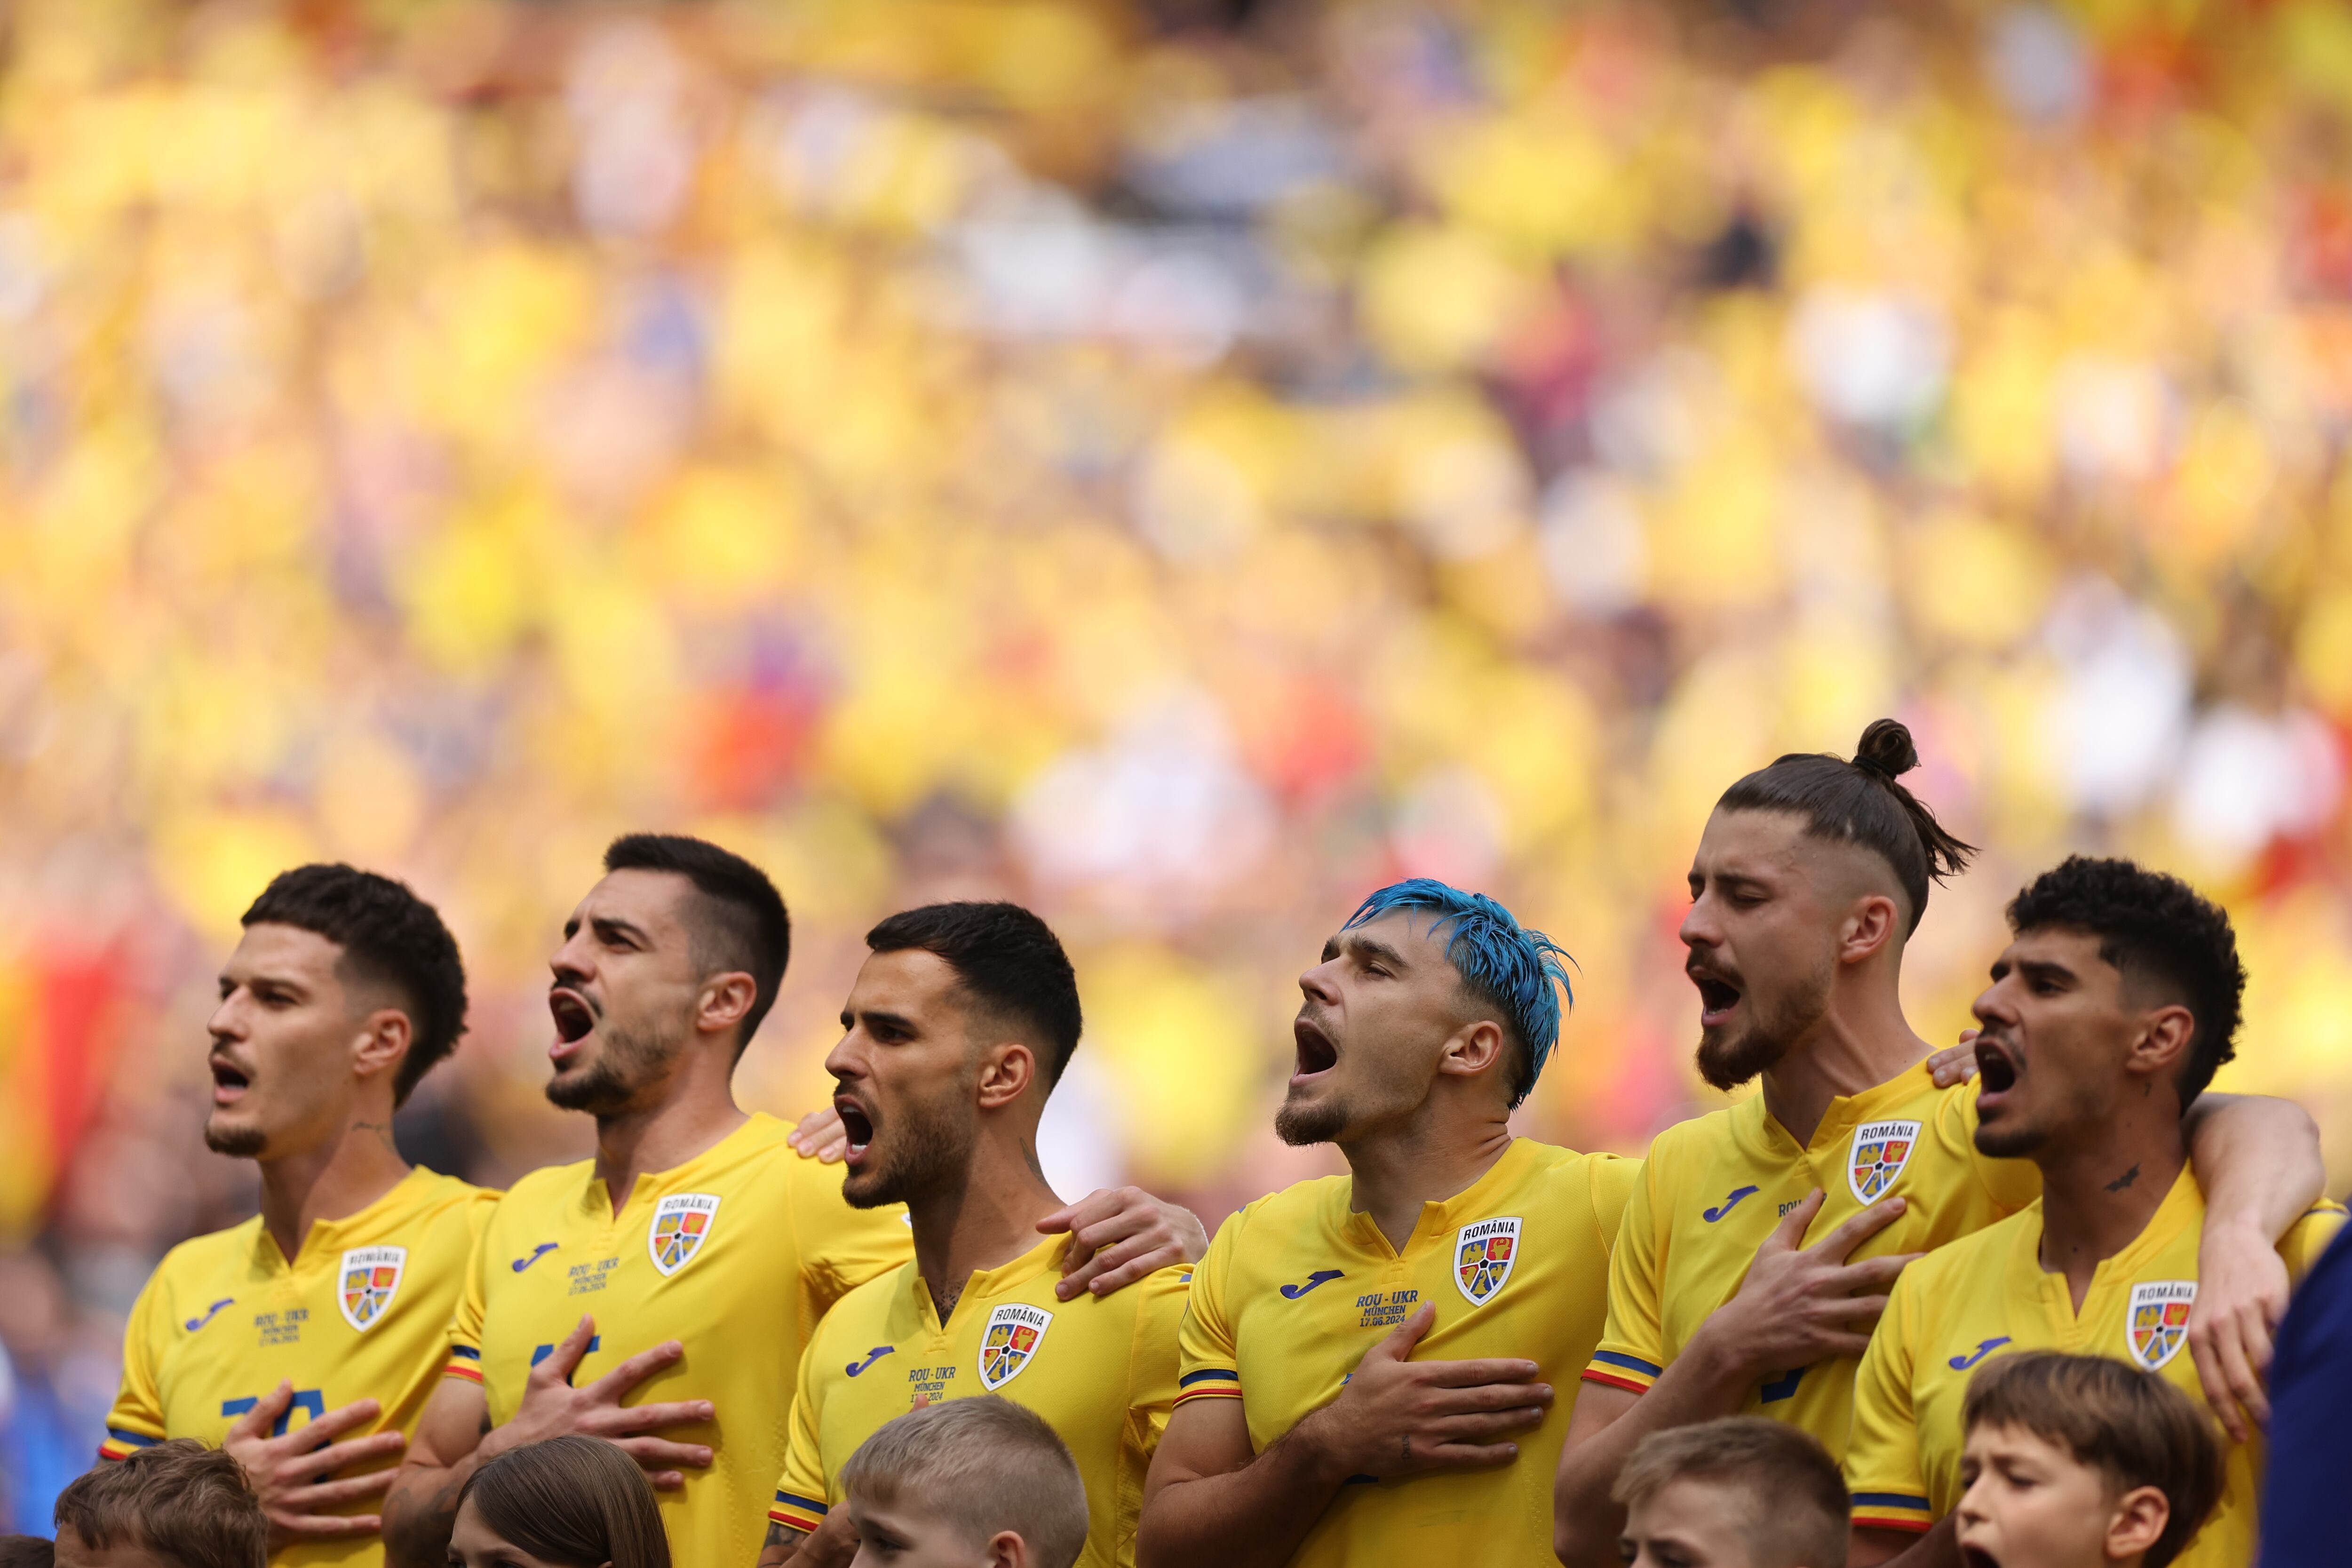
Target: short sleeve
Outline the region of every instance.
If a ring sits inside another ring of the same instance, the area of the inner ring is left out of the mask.
[[[789,1160],[791,1203],[812,1321],[854,1288],[907,1263],[913,1258],[911,1233],[904,1206],[896,1205],[870,1210],[855,1209],[842,1195],[840,1172],[810,1157],[788,1152],[779,1156]]]
[[[1193,1266],[1181,1265],[1162,1268],[1132,1288],[1143,1293],[1139,1305],[1129,1393],[1130,1410],[1150,1419],[1155,1447],[1159,1431],[1163,1429],[1180,1391],[1181,1339],[1195,1271]]]
[[[785,1467],[776,1485],[768,1516],[771,1521],[804,1533],[815,1531],[828,1512],[828,1479],[824,1476],[814,1386],[817,1346],[814,1339],[803,1351],[790,1419]]]
[[[1601,1342],[1582,1374],[1582,1379],[1642,1394],[1654,1384],[1669,1359],[1664,1347],[1655,1215],[1659,1205],[1655,1190],[1658,1162],[1652,1160],[1640,1163],[1612,1253],[1606,1323]]]
[[[1613,1252],[1626,1210],[1640,1185],[1645,1162],[1610,1154],[1595,1154],[1588,1157],[1591,1196],[1603,1244]]]
[[[122,1375],[118,1393],[106,1419],[106,1435],[98,1450],[100,1459],[122,1459],[135,1450],[163,1440],[167,1435],[160,1389],[159,1364],[170,1324],[171,1308],[164,1287],[165,1268],[160,1266],[143,1287],[131,1310],[125,1331]]]
[[[478,1204],[464,1279],[454,1310],[448,1332],[449,1352],[444,1373],[482,1384],[481,1351],[486,1316],[485,1260],[489,1244],[489,1221],[496,1212],[496,1204]]]
[[[1916,1338],[1914,1275],[1906,1272],[1898,1281],[1858,1367],[1845,1468],[1852,1490],[1854,1527],[1921,1532],[1932,1527],[1936,1517],[1921,1466],[1913,1390],[1913,1343]]]
[[[2347,1215],[2344,1205],[2324,1199],[2300,1217],[2278,1244],[2278,1251],[2293,1280],[2299,1284],[2347,1224]]]
[[[1252,1211],[1245,1209],[1229,1217],[1221,1226],[1193,1274],[1178,1330],[1178,1374],[1174,1405],[1200,1398],[1242,1398],[1235,1340],[1230,1320],[1228,1290],[1233,1258]]]

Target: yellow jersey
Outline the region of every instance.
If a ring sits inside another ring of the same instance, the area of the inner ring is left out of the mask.
[[[793,1405],[791,1444],[768,1518],[798,1531],[814,1531],[841,1495],[836,1478],[855,1449],[886,1422],[920,1405],[992,1392],[1028,1407],[1047,1421],[1072,1451],[1087,1489],[1090,1529],[1079,1563],[1097,1568],[1131,1563],[1145,1476],[1177,1393],[1177,1337],[1192,1271],[1189,1266],[1170,1267],[1109,1296],[1058,1301],[1054,1295],[1068,1238],[1057,1236],[1000,1268],[974,1272],[942,1325],[929,1289],[913,1263],[848,1293],[825,1317],[808,1345]]]
[[[1759,1246],[1815,1186],[1828,1194],[1807,1236],[1814,1243],[1863,1208],[1889,1195],[1906,1198],[1906,1212],[1856,1249],[1853,1258],[1933,1249],[2015,1213],[2040,1196],[2040,1173],[2029,1161],[1990,1159],[1975,1149],[1976,1087],[1971,1083],[1938,1089],[1924,1064],[1865,1092],[1833,1100],[1809,1142],[1801,1145],[1768,1114],[1761,1095],[1665,1130],[1654,1141],[1612,1264],[1607,1327],[1584,1378],[1640,1393],[1654,1383],[1709,1315],[1737,1293]],[[1839,1358],[1772,1373],[1748,1394],[1742,1411],[1790,1422],[1822,1441],[1833,1457],[1843,1455],[1850,1422],[1856,1359]]]
[[[293,1384],[293,1402],[275,1427],[281,1435],[341,1406],[371,1396],[382,1405],[378,1420],[345,1434],[352,1438],[394,1428],[411,1436],[446,1360],[446,1333],[478,1241],[499,1194],[417,1167],[367,1207],[341,1219],[315,1222],[289,1263],[257,1215],[237,1226],[185,1241],[166,1254],[131,1309],[125,1337],[123,1376],[100,1454],[112,1459],[166,1438],[194,1437],[217,1447],[236,1420],[286,1380]],[[383,1559],[379,1537],[299,1542],[272,1552],[278,1568],[375,1568]],[[336,1511],[375,1512],[379,1501],[368,1498]]]
[[[2199,1247],[2206,1206],[2192,1172],[2185,1165],[2158,1210],[2130,1245],[2099,1263],[2077,1314],[2064,1274],[2042,1271],[2039,1256],[2043,1228],[2041,1205],[1936,1252],[1904,1271],[1861,1364],[1847,1466],[1857,1526],[1924,1531],[1956,1507],[1961,1495],[1962,1405],[1970,1378],[1989,1357],[2034,1349],[2109,1356],[2161,1374],[2206,1409],[2202,1385],[2185,1343],[2188,1317],[2197,1291]],[[2252,1562],[2263,1455],[2259,1435],[2252,1443],[2228,1446],[2223,1501],[2179,1562],[2188,1568],[2235,1568]],[[2318,1205],[2291,1227],[2277,1250],[2297,1280],[2345,1222],[2345,1210],[2333,1203]]]
[[[715,1423],[682,1435],[714,1448],[709,1468],[686,1470],[684,1488],[657,1494],[674,1556],[684,1564],[751,1564],[760,1552],[769,1486],[782,1466],[801,1352],[820,1316],[847,1291],[908,1260],[913,1249],[903,1206],[856,1211],[841,1196],[842,1170],[798,1155],[776,1119],[760,1113],[705,1152],[670,1170],[640,1175],[617,1213],[591,1161],[537,1171],[516,1183],[486,1230],[449,1331],[447,1373],[482,1383],[494,1425],[514,1416],[530,1369],[589,1314],[595,1334],[573,1380],[584,1385],[634,1353],[673,1338],[685,1346],[683,1361],[639,1384],[625,1398],[630,1405],[700,1398],[715,1405]]]
[[[1352,1180],[1341,1175],[1303,1183],[1255,1202],[1224,1222],[1196,1272],[1182,1331],[1179,1399],[1240,1398],[1254,1453],[1262,1451],[1337,1395],[1365,1353],[1427,1301],[1436,1307],[1435,1321],[1412,1352],[1418,1361],[1510,1357],[1535,1361],[1561,1394],[1538,1430],[1520,1438],[1518,1458],[1498,1468],[1350,1481],[1327,1509],[1292,1561],[1307,1568],[1444,1561],[1553,1565],[1553,1482],[1572,1405],[1573,1376],[1589,1356],[1603,1325],[1610,1251],[1641,1166],[1615,1156],[1581,1154],[1520,1138],[1470,1187],[1443,1203],[1427,1203],[1402,1250],[1395,1249],[1368,1213],[1351,1210]]]

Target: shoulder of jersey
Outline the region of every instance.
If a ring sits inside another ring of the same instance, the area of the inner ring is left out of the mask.
[[[1743,1112],[1746,1101],[1701,1114],[1669,1126],[1656,1134],[1645,1157],[1648,1167],[1662,1181],[1671,1180],[1686,1171],[1696,1171],[1710,1160],[1724,1153],[1735,1135],[1734,1120]]]
[[[1929,1300],[1948,1300],[1957,1296],[1957,1281],[1970,1279],[1988,1269],[1998,1269],[1999,1260],[2015,1241],[2019,1227],[2041,1223],[2038,1205],[1942,1244],[1906,1267],[1896,1284],[1909,1281],[1916,1300],[1919,1291],[1930,1292]]]
[[[873,1318],[887,1312],[891,1296],[910,1288],[906,1275],[917,1266],[910,1260],[845,1291],[819,1319],[811,1338],[819,1342],[835,1333],[862,1336]]]
[[[1335,1174],[1300,1182],[1255,1199],[1228,1218],[1219,1229],[1231,1226],[1245,1226],[1261,1221],[1285,1225],[1311,1222],[1336,1193],[1344,1203],[1346,1176]]]
[[[251,1253],[262,1226],[261,1216],[257,1215],[233,1226],[187,1238],[170,1248],[157,1266],[156,1276],[205,1268],[223,1261],[243,1258]]]
[[[456,1207],[497,1204],[505,1195],[502,1190],[477,1185],[457,1177],[431,1172],[433,1181],[425,1200],[445,1206]]]
[[[567,1193],[580,1186],[593,1171],[593,1160],[584,1160],[566,1163],[540,1167],[519,1177],[501,1195],[505,1201],[518,1205],[542,1198],[551,1194]]]

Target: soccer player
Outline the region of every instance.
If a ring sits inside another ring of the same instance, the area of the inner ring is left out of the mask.
[[[208,1024],[214,1100],[204,1134],[212,1150],[257,1162],[261,1179],[260,1214],[237,1226],[184,1242],[167,1254],[134,1303],[126,1331],[123,1375],[100,1457],[115,1461],[166,1439],[193,1438],[229,1449],[249,1474],[268,1517],[276,1563],[374,1565],[383,1560],[373,1499],[383,1491],[446,1362],[446,1333],[472,1250],[498,1194],[406,1163],[393,1146],[392,1114],[463,1032],[467,1003],[459,951],[435,910],[395,880],[341,865],[309,865],[280,874],[243,915],[244,934],[219,975],[220,1001]]]
[[[912,1245],[902,1211],[849,1208],[826,1167],[793,1152],[783,1123],[737,1109],[729,1084],[740,1053],[772,1005],[789,958],[789,917],[772,882],[747,860],[699,839],[631,834],[607,849],[604,876],[574,910],[552,961],[550,1100],[595,1117],[595,1158],[534,1173],[516,1184],[483,1237],[450,1330],[448,1373],[433,1394],[383,1510],[388,1552],[404,1568],[443,1568],[459,1488],[478,1465],[522,1443],[574,1431],[614,1440],[652,1475],[677,1558],[698,1564],[751,1562],[759,1549],[767,1498],[782,1468],[801,1350],[818,1317],[847,1290],[906,1261]],[[1081,1205],[1082,1235],[1142,1239],[1162,1263],[1181,1257],[1181,1213],[1108,1194]]]
[[[1067,1237],[1040,1237],[1041,1220],[1063,1211],[1036,1159],[1038,1120],[1081,1035],[1081,1005],[1072,968],[1054,932],[1034,912],[1007,902],[953,902],[893,914],[867,933],[870,951],[842,1013],[845,1035],[825,1063],[840,1086],[835,1102],[850,1137],[844,1196],[860,1209],[904,1202],[915,1240],[914,1260],[845,1296],[818,1326],[803,1363],[787,1457],[774,1495],[762,1564],[848,1553],[858,1539],[840,1504],[844,1465],[879,1427],[916,1407],[971,1394],[998,1394],[1042,1416],[1076,1458],[1090,1515],[1083,1561],[1105,1568],[1132,1560],[1134,1517],[1147,1467],[1176,1395],[1177,1335],[1190,1271],[1171,1268],[1120,1293],[1065,1301],[1057,1292]]]
[[[2164,1376],[2204,1403],[2186,1342],[2189,1312],[2199,1292],[2198,1239],[2207,1206],[2189,1164],[2181,1118],[2233,1052],[2244,976],[2227,915],[2179,881],[2122,860],[2072,858],[2037,879],[2009,907],[2014,936],[1979,1001],[1977,1148],[1988,1155],[2032,1162],[2042,1173],[2042,1199],[2016,1215],[1941,1247],[1904,1271],[1861,1363],[1847,1466],[1856,1494],[1853,1563],[1961,1563],[1952,1515],[1962,1493],[1963,1404],[1973,1370],[1989,1358],[2042,1349],[2113,1357]],[[2221,1507],[2182,1561],[2210,1568],[2252,1561],[2262,1455],[2261,1437],[2231,1447]],[[2298,1220],[2276,1247],[2287,1271],[2298,1279],[2344,1222],[2343,1209],[2328,1203]]]
[[[1352,1173],[1303,1183],[1254,1203],[1223,1225],[1194,1277],[1183,1335],[1180,1400],[1149,1474],[1138,1560],[1151,1566],[1541,1562],[1549,1538],[1549,1481],[1567,1424],[1552,1385],[1582,1367],[1601,1328],[1609,1249],[1639,1166],[1514,1138],[1507,1124],[1556,1046],[1566,980],[1557,946],[1490,899],[1418,878],[1374,892],[1301,977],[1296,1068],[1275,1128],[1287,1143],[1336,1142]]]
[[[1885,719],[1866,729],[1854,760],[1792,753],[1736,783],[1717,802],[1688,874],[1693,903],[1680,931],[1701,1005],[1700,1073],[1722,1089],[1762,1078],[1759,1095],[1669,1129],[1655,1139],[1612,1260],[1608,1325],[1575,1405],[1556,1498],[1557,1550],[1570,1568],[1614,1564],[1622,1516],[1610,1488],[1627,1454],[1648,1433],[1732,1413],[1758,1414],[1795,1423],[1843,1458],[1857,1361],[1892,1280],[1909,1258],[2023,1208],[2039,1192],[2031,1163],[1990,1158],[1976,1149],[1974,1089],[1937,1087],[1898,999],[1902,951],[1925,910],[1930,883],[1960,869],[1969,854],[1898,781],[1918,761],[1907,730]],[[2325,1177],[2312,1119],[2285,1101],[2207,1095],[2192,1109],[2184,1132],[2208,1199],[2200,1254],[2208,1289],[2189,1343],[2220,1410],[2231,1394],[2259,1404],[2255,1366],[2287,1295],[2275,1243],[2318,1196]]]

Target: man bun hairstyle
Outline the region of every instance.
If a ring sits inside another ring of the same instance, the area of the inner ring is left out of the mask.
[[[756,992],[735,1044],[738,1060],[775,1002],[789,960],[791,932],[785,902],[767,875],[745,858],[704,840],[682,835],[639,833],[618,837],[608,847],[604,861],[605,871],[648,870],[686,877],[697,891],[685,910],[692,958],[706,975],[741,971],[752,976]]]
[[[1969,1385],[1963,1406],[1964,1432],[1983,1425],[2025,1431],[2069,1452],[2076,1462],[2099,1470],[2118,1493],[2151,1486],[2165,1493],[2170,1513],[2166,1527],[2143,1558],[2145,1568],[2166,1568],[2187,1548],[2220,1501],[2225,1482],[2222,1449],[2209,1421],[2189,1397],[2161,1376],[2108,1357],[2038,1352],[2000,1356],[1987,1363]]]
[[[572,1568],[671,1568],[671,1553],[653,1488],[635,1461],[611,1441],[572,1433],[518,1447],[481,1466],[466,1482],[458,1496],[459,1508],[470,1500],[485,1524],[501,1540],[541,1562]]]
[[[278,874],[244,913],[242,925],[279,924],[311,931],[343,949],[337,969],[346,984],[380,985],[396,992],[411,1024],[411,1042],[394,1079],[395,1104],[404,1103],[427,1071],[452,1052],[465,1029],[467,1004],[465,975],[457,945],[435,909],[396,879],[339,863],[305,865]]]
[[[1866,726],[1851,762],[1830,753],[1788,753],[1738,781],[1720,797],[1717,809],[1779,812],[1801,817],[1810,837],[1868,847],[1891,868],[1908,901],[1906,936],[1918,929],[1932,886],[1963,871],[1978,850],[1940,826],[1933,812],[1898,780],[1920,763],[1908,727],[1893,719],[1880,719]]]
[[[2209,1086],[2220,1067],[2233,1058],[2246,976],[2228,914],[2175,877],[2141,868],[2128,859],[2076,856],[2041,875],[2013,899],[2006,910],[2012,931],[2072,930],[2098,937],[2100,957],[2121,973],[2127,989],[2179,1002],[2192,1014],[2195,1028],[2176,1080],[2184,1110]]]
[[[888,916],[867,933],[866,943],[875,953],[913,950],[930,952],[950,965],[974,1009],[1013,1035],[1022,1037],[1038,1051],[1048,1089],[1057,1083],[1079,1041],[1083,1020],[1074,970],[1057,937],[1041,918],[1022,906],[1005,901],[957,901],[924,906]]]
[[[1466,991],[1497,1011],[1514,1047],[1508,1087],[1510,1106],[1516,1109],[1530,1092],[1557,1044],[1562,1016],[1561,995],[1574,1001],[1565,963],[1570,956],[1542,931],[1522,926],[1507,908],[1486,895],[1465,891],[1432,878],[1412,878],[1379,889],[1367,898],[1341,929],[1349,930],[1399,909],[1431,911],[1431,934],[1449,926],[1445,952]]]
[[[102,1462],[70,1483],[55,1500],[52,1523],[59,1531],[69,1528],[87,1547],[102,1553],[119,1547],[141,1550],[178,1568],[268,1568],[269,1524],[251,1482],[237,1459],[189,1437],[155,1443],[121,1459]]]
[[[1843,1563],[1850,1542],[1851,1499],[1837,1464],[1817,1440],[1801,1429],[1762,1416],[1729,1416],[1654,1433],[1635,1446],[1612,1488],[1612,1500],[1632,1509],[1673,1484],[1685,1480],[1745,1491],[1749,1507],[1740,1510],[1749,1560],[1758,1568]]]

